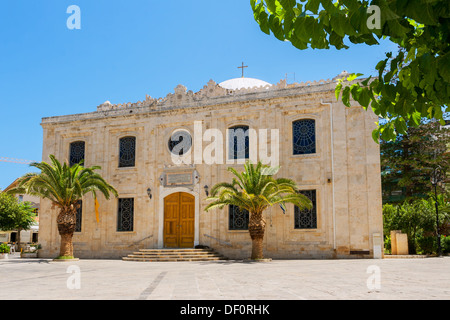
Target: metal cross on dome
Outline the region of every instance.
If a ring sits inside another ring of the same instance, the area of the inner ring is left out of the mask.
[[[244,68],[248,68],[248,66],[244,66],[244,64],[242,61],[242,66],[238,67],[236,67],[242,69],[242,79],[244,76]]]

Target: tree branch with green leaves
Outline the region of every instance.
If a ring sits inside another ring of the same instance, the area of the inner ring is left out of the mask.
[[[376,64],[377,75],[363,77],[361,73],[353,73],[348,78],[340,80],[336,87],[336,94],[346,106],[350,106],[350,99],[357,101],[364,109],[371,108],[379,117],[389,120],[380,124],[373,134],[374,140],[378,141],[379,137],[385,140],[394,140],[397,134],[404,134],[407,128],[406,123],[418,126],[421,118],[436,119],[444,123],[443,113],[450,110],[450,2],[446,0],[375,0],[371,1],[353,0],[302,0],[250,0],[254,17],[263,32],[274,35],[278,40],[290,42],[293,46],[301,50],[310,49],[327,49],[334,47],[339,50],[349,48],[349,43],[353,44],[378,45],[380,39],[388,39],[402,48],[396,56],[388,52],[385,58]]]

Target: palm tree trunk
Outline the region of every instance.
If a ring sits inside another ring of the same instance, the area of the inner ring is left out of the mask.
[[[60,256],[73,256],[73,243],[72,239],[76,224],[76,208],[73,204],[69,207],[62,208],[57,218],[58,231],[61,237]]]
[[[262,216],[262,212],[260,213],[252,213],[250,214],[249,229],[250,236],[252,240],[252,249],[251,260],[259,259],[264,259],[263,252],[263,242],[266,224],[266,223]]]
[[[72,240],[73,234],[60,234],[61,238],[60,255],[61,256],[65,256],[67,257],[72,256],[73,258],[73,242]]]
[[[22,247],[21,244],[21,239],[20,232],[21,234],[21,229],[17,229],[17,239],[16,237],[17,245],[17,249],[20,253]]]

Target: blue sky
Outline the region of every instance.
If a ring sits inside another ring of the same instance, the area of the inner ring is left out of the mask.
[[[249,0],[237,0],[219,1],[215,0],[167,1],[145,0],[1,0],[0,5],[0,107],[2,114],[0,121],[0,157],[7,157],[40,161],[42,156],[42,130],[40,123],[43,117],[96,111],[96,106],[107,100],[116,103],[134,102],[145,99],[146,94],[155,98],[164,97],[180,83],[194,92],[200,90],[211,78],[218,83],[241,75],[239,65],[243,62],[248,66],[244,75],[275,84],[287,74],[289,80],[306,81],[332,78],[343,70],[374,75],[374,65],[388,52],[397,48],[387,41],[378,46],[358,45],[346,50],[300,50],[261,32],[253,17]],[[4,189],[18,177],[32,170],[28,165],[0,162],[0,189]],[[81,30],[68,30],[66,23],[70,15],[66,11],[71,4],[81,8]]]

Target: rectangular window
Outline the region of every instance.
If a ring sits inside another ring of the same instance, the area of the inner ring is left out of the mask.
[[[133,231],[134,215],[134,198],[121,198],[119,199],[118,200],[118,218],[117,231]]]
[[[294,213],[295,225],[295,229],[317,229],[317,219],[316,194],[316,190],[303,190],[298,192],[302,194],[310,199],[313,205],[312,210],[304,209],[302,210],[295,205]]]
[[[246,210],[233,205],[229,205],[229,230],[248,230],[249,218],[249,212]]]
[[[79,206],[76,212],[76,223],[75,232],[81,232],[82,228],[82,200],[79,200],[78,202]]]

